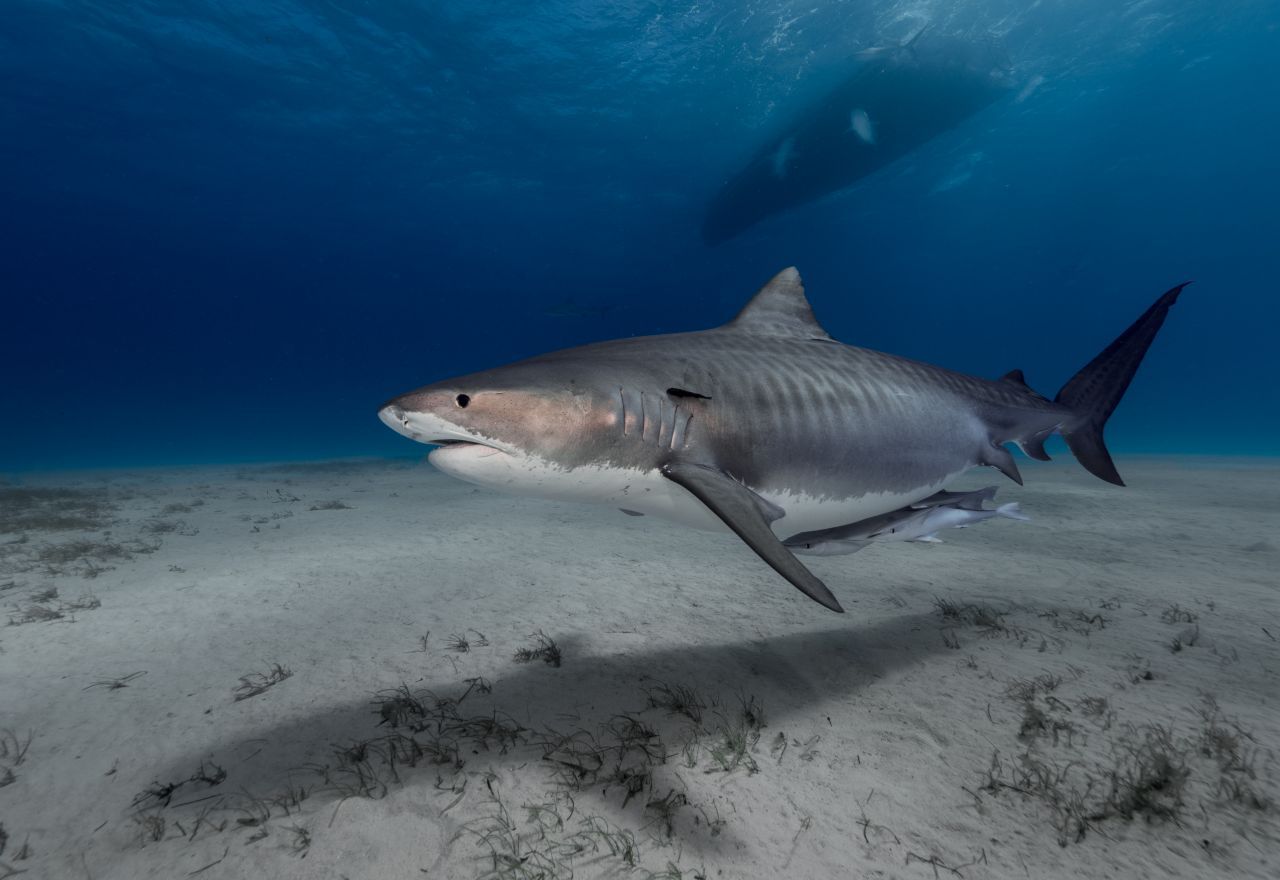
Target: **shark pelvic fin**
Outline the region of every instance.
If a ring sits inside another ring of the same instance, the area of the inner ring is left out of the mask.
[[[794,266],[781,271],[759,290],[735,318],[724,328],[759,335],[780,336],[830,341],[831,338],[818,322],[806,297],[799,272]]]
[[[745,486],[718,469],[690,463],[672,463],[662,467],[663,475],[689,491],[718,517],[770,566],[810,598],[831,610],[843,613],[843,608],[830,590],[787,549],[772,531],[769,524],[783,513]]]
[[[1016,483],[1022,485],[1023,481],[1011,452],[1004,446],[993,442],[987,445],[980,454],[978,464],[994,467]]]

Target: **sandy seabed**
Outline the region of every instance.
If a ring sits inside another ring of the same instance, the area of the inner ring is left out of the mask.
[[[1025,489],[1002,481],[998,501],[1019,500],[1032,523],[1003,520],[945,534],[943,545],[881,545],[849,557],[805,559],[846,606],[841,617],[804,598],[731,536],[697,532],[608,509],[506,497],[450,480],[424,464],[382,461],[22,476],[0,487],[0,762],[0,877],[107,878],[832,877],[972,878],[1273,877],[1280,874],[1280,538],[1280,462],[1264,460],[1152,458],[1119,460],[1129,488],[1109,487],[1070,462],[1024,465]],[[976,488],[1003,478],[975,471],[961,485]]]

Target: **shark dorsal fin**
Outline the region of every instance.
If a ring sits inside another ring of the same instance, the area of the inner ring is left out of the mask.
[[[805,294],[800,274],[795,267],[788,267],[780,272],[759,290],[726,328],[758,335],[782,336],[826,340],[832,339],[817,321]]]
[[[1000,381],[1023,388],[1030,390],[1029,386],[1026,381],[1024,373],[1021,369],[1014,369],[1000,377]]]
[[[1002,376],[998,381],[1024,392],[1039,400],[1045,400],[1047,399],[1030,387],[1025,378],[1023,371],[1020,369],[1014,369]]]

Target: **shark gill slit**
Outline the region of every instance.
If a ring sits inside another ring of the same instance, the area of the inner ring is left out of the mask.
[[[659,448],[669,447],[673,433],[675,420],[678,413],[676,406],[672,403],[667,396],[659,397],[660,415],[660,424],[656,443]]]
[[[645,417],[644,428],[642,432],[642,440],[647,443],[658,445],[662,427],[662,412],[665,395],[647,394],[642,393],[642,403],[645,410]]]
[[[683,412],[677,408],[674,420],[674,425],[669,448],[673,452],[684,448],[686,444],[689,426],[692,419],[692,414]]]
[[[642,391],[638,392],[619,386],[615,415],[623,436],[635,436],[642,442],[672,451],[677,451],[686,445],[692,415],[662,395],[655,395]]]
[[[623,402],[623,436],[642,436],[643,430],[643,402],[641,397],[634,391],[625,387],[620,390]]]

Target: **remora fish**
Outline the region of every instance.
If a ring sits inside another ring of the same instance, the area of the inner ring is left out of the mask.
[[[826,556],[853,554],[875,542],[934,542],[938,531],[948,528],[961,528],[998,517],[1027,520],[1016,501],[987,511],[981,503],[995,496],[996,486],[967,493],[941,492],[908,507],[859,522],[830,529],[801,533],[785,540],[784,545],[795,554]]]
[[[711,246],[726,241],[762,220],[840,190],[904,156],[988,106],[1012,89],[1007,62],[991,41],[967,42],[938,35],[917,36],[900,47],[863,51],[858,68],[816,102],[805,107],[760,144],[743,167],[725,181],[709,203],[702,231],[704,240]]]
[[[782,543],[781,537],[847,525],[922,502],[974,465],[992,465],[1020,484],[1021,478],[1006,442],[1018,443],[1030,457],[1045,460],[1044,440],[1059,432],[1082,465],[1102,480],[1124,485],[1104,444],[1102,430],[1185,283],[1166,292],[1127,330],[1072,378],[1052,401],[1031,390],[1018,370],[993,381],[837,342],[816,321],[796,270],[789,267],[766,284],[730,323],[710,330],[595,343],[432,384],[390,400],[378,412],[385,424],[412,439],[438,446],[429,459],[440,470],[473,483],[545,498],[603,503],[704,528],[729,528],[799,590],[832,610],[843,611],[833,594]]]

